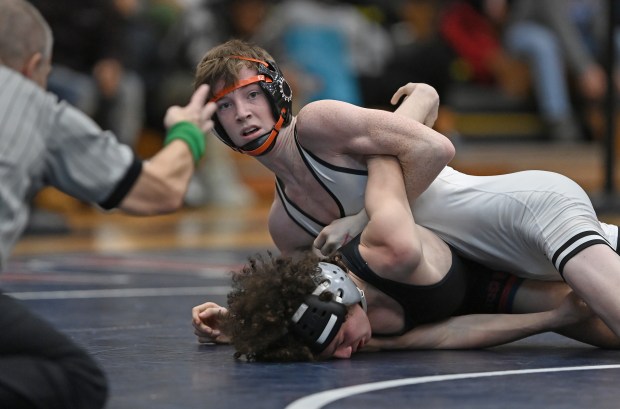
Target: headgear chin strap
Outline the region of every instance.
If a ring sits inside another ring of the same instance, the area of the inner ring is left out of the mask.
[[[281,115],[277,122],[274,126],[271,131],[260,136],[244,145],[240,148],[234,146],[233,149],[239,152],[252,156],[259,156],[267,153],[273,148],[277,135],[278,135],[284,121]]]
[[[341,268],[333,264],[321,262],[317,264],[320,271],[315,280],[319,283],[311,295],[307,296],[301,305],[293,315],[291,328],[293,333],[297,334],[310,348],[315,353],[320,353],[329,345],[336,335],[345,319],[348,306],[359,303],[366,312],[367,304],[364,294]],[[322,300],[320,295],[328,290],[333,296],[331,300]]]
[[[253,156],[258,156],[268,153],[273,147],[277,136],[281,128],[289,124],[292,116],[291,110],[292,106],[292,91],[275,62],[271,61],[264,61],[252,58],[240,56],[230,56],[230,58],[249,61],[257,63],[257,67],[258,75],[241,80],[233,85],[222,90],[210,100],[215,102],[227,94],[239,88],[255,83],[259,84],[267,96],[271,104],[274,117],[276,123],[270,132],[258,137],[254,140],[241,147],[236,146],[226,132],[218,119],[217,114],[213,117],[215,134],[220,140],[233,149],[239,152]]]

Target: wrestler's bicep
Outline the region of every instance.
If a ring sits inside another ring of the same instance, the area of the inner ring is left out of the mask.
[[[350,155],[393,154],[397,153],[396,147],[399,141],[395,140],[395,135],[388,135],[390,131],[388,123],[397,117],[385,111],[363,108],[339,101],[323,100],[306,105],[299,113],[296,126],[298,140],[303,147],[324,158],[342,155]],[[391,140],[386,140],[387,136]]]

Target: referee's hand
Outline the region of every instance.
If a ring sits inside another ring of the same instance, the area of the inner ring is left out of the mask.
[[[207,133],[211,131],[214,125],[212,117],[216,109],[216,104],[213,102],[206,103],[206,99],[209,92],[209,86],[203,83],[193,94],[189,103],[185,107],[175,106],[169,107],[164,118],[164,124],[167,130],[178,122],[186,121],[194,123],[201,129],[203,133]]]

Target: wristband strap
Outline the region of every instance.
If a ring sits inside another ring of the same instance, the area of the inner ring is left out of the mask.
[[[195,164],[201,160],[205,152],[205,137],[199,128],[193,123],[186,121],[181,121],[172,126],[168,131],[163,145],[167,145],[175,140],[182,140],[187,144],[194,159]]]

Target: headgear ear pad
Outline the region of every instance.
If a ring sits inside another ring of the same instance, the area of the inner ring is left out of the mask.
[[[271,101],[273,114],[276,121],[281,114],[284,118],[283,127],[290,123],[292,115],[292,90],[274,61],[266,61],[266,65],[258,64],[258,71],[259,75],[264,75],[273,81],[261,81],[259,84],[265,92]]]
[[[323,351],[335,337],[345,319],[347,311],[347,307],[342,303],[331,300],[323,300],[317,295],[312,294],[307,296],[304,302],[293,316],[292,320],[291,331],[300,337],[305,344],[309,346],[312,351],[317,354]]]
[[[318,284],[312,294],[307,296],[304,301],[294,314],[291,320],[291,331],[299,336],[304,343],[309,346],[314,353],[321,353],[335,337],[346,317],[348,306],[360,303],[364,311],[368,310],[364,292],[358,288],[345,271],[335,264],[320,261],[317,266],[317,275],[313,278]],[[323,292],[331,295],[330,299],[324,299]]]

